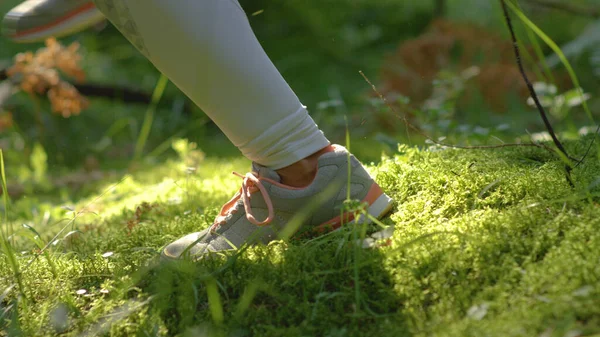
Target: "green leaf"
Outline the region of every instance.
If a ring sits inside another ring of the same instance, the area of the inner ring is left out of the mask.
[[[569,107],[573,107],[578,106],[583,104],[583,102],[588,100],[591,98],[591,94],[585,93],[580,89],[582,88],[576,88],[568,91],[563,94],[564,100],[565,100],[565,104]]]
[[[222,303],[220,295],[218,291],[217,283],[214,279],[210,279],[210,280],[206,282],[206,288],[209,306],[210,311],[214,322],[217,324],[222,324],[224,320],[224,315]]]
[[[41,239],[41,236],[34,228],[27,224],[22,224],[23,229],[18,233],[19,235],[28,239],[33,243],[40,249],[44,249],[44,244]]]

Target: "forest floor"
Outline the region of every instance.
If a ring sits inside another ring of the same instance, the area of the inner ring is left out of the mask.
[[[10,203],[8,211],[13,245],[0,256],[0,331],[0,335],[132,336],[496,336],[599,336],[600,332],[600,164],[594,150],[571,174],[574,188],[567,181],[563,162],[543,148],[523,147],[483,150],[464,150],[399,146],[397,153],[367,167],[397,204],[391,214],[382,220],[386,230],[377,225],[348,227],[318,238],[252,247],[218,258],[198,262],[160,263],[161,247],[183,235],[208,227],[222,204],[239,188],[240,180],[229,172],[245,172],[249,164],[245,159],[204,158],[198,150],[187,152],[187,157],[152,165],[130,174],[107,175],[74,201],[62,195],[47,199],[33,194]],[[590,137],[565,144],[572,155],[583,156]],[[365,249],[359,239],[367,237],[371,247]]]

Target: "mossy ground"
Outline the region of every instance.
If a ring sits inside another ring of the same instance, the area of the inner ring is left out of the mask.
[[[207,227],[223,202],[239,187],[240,179],[230,174],[231,170],[245,171],[248,161],[206,158],[195,173],[187,174],[181,162],[171,161],[125,177],[113,179],[86,197],[72,202],[74,211],[88,210],[73,218],[73,212],[60,207],[70,200],[47,202],[33,196],[13,203],[8,210],[17,231],[16,241],[23,291],[21,295],[5,254],[0,259],[0,289],[13,288],[1,297],[2,335],[137,336],[172,335],[295,336],[589,336],[600,333],[600,209],[598,203],[600,164],[593,153],[571,173],[575,188],[567,184],[563,163],[541,148],[511,148],[488,150],[425,150],[401,145],[397,154],[369,167],[385,190],[398,202],[392,214],[382,222],[396,227],[389,245],[364,250],[355,242],[362,228],[348,228],[316,239],[293,242],[274,242],[266,247],[253,247],[238,254],[194,263],[160,264],[157,258],[162,246],[184,234]],[[45,246],[62,229],[58,242],[37,258],[36,242]],[[588,141],[567,143],[570,152],[581,157]],[[25,222],[41,235],[35,240],[32,230],[21,226]]]

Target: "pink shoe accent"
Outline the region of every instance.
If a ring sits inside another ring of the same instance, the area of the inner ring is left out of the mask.
[[[242,187],[231,200],[224,205],[214,223],[211,227],[211,232],[215,232],[218,226],[226,222],[225,218],[229,215],[235,213],[235,209],[231,209],[239,199],[241,196],[243,202],[247,220],[251,223],[258,226],[263,226],[269,224],[274,218],[274,211],[272,201],[261,180],[267,181],[271,183],[277,183],[274,181],[267,178],[258,177],[256,173],[254,172],[247,173],[245,176],[234,171],[233,174],[243,179]],[[259,190],[267,206],[268,211],[268,215],[266,219],[262,221],[257,221],[252,212],[250,201],[251,194],[257,192]]]
[[[261,178],[257,177],[254,173],[248,173],[244,176],[238,173],[234,173],[234,174],[244,179],[242,185],[242,194],[244,206],[246,212],[246,216],[249,222],[253,223],[254,225],[261,226],[265,225],[269,223],[273,220],[274,216],[274,212],[272,202],[270,197],[264,186],[261,182]],[[267,205],[268,211],[268,215],[266,219],[261,222],[257,221],[252,213],[250,204],[250,200],[251,193],[255,192],[257,187],[259,189]]]
[[[243,179],[241,189],[235,194],[233,198],[224,205],[212,226],[210,230],[214,234],[218,227],[227,221],[227,217],[237,211],[233,208],[240,198],[242,198],[247,220],[251,223],[258,226],[265,226],[272,222],[274,218],[274,211],[272,201],[269,195],[261,181],[266,181],[279,187],[294,190],[301,190],[307,187],[298,188],[286,185],[268,178],[261,177],[255,172],[251,172],[244,175],[233,171],[233,174]],[[262,221],[257,221],[252,212],[250,201],[251,195],[259,190],[267,206],[268,211],[268,215],[266,219]],[[354,216],[350,211],[341,217],[337,217],[315,228],[318,232],[322,228],[333,226],[333,229],[339,228],[342,224],[353,220]],[[370,205],[374,203],[376,199],[384,193],[376,183],[373,183],[367,195],[364,200]],[[331,145],[321,150],[321,154],[338,150],[343,148]]]

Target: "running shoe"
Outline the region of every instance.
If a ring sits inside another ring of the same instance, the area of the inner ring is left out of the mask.
[[[358,212],[350,211],[343,206],[350,186],[350,200],[362,201],[364,208],[373,218],[380,218],[388,213],[393,205],[393,200],[385,194],[358,160],[343,147],[338,145],[333,145],[330,152],[323,153],[318,159],[318,168],[316,176],[311,184],[304,188],[297,188],[284,185],[275,171],[254,163],[252,172],[245,175],[236,174],[243,179],[242,186],[232,199],[223,206],[212,226],[200,232],[190,234],[166,246],[162,253],[163,259],[172,260],[183,258],[200,259],[208,253],[234,250],[245,244],[264,244],[293,235],[312,234],[318,235],[338,228],[347,223],[370,223],[370,218],[363,215],[354,216]]]
[[[26,0],[6,14],[2,23],[2,34],[14,41],[22,43],[39,42],[51,37],[59,37],[78,32],[98,23],[105,19],[102,13],[97,9],[92,1],[88,0]]]

